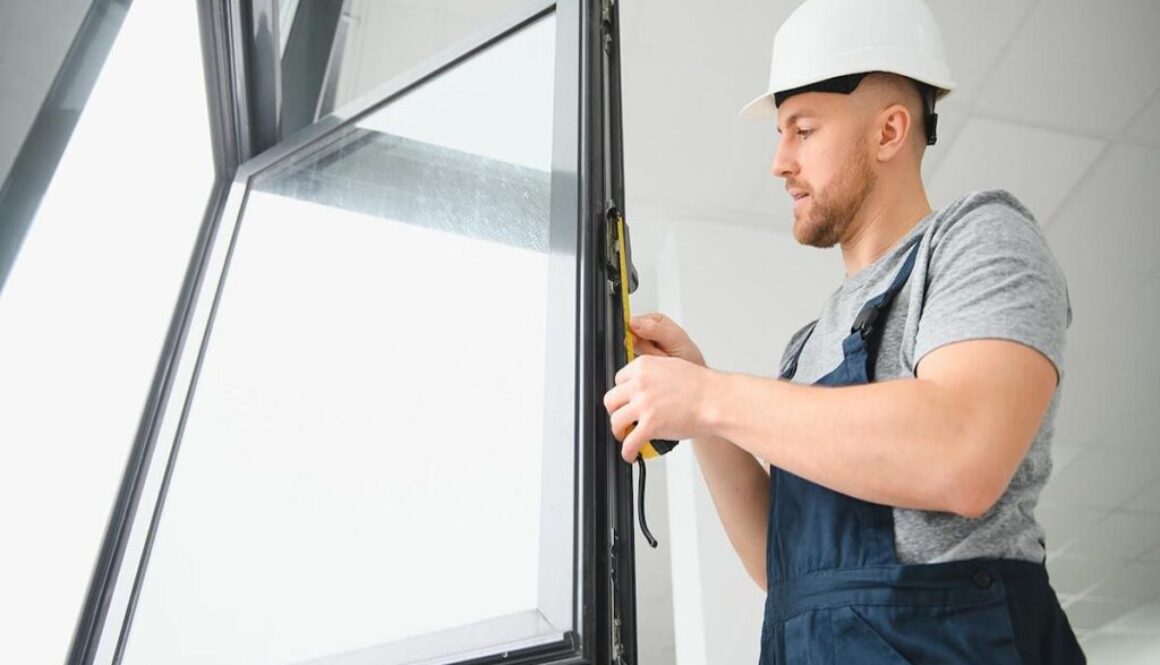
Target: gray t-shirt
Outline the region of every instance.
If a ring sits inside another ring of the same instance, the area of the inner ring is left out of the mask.
[[[845,281],[824,304],[813,334],[807,338],[793,382],[811,384],[840,364],[842,343],[863,303],[886,289],[916,241],[920,243],[913,273],[888,310],[874,370],[876,381],[914,377],[918,362],[931,351],[954,342],[983,338],[1012,340],[1038,350],[1053,363],[1062,378],[1065,335],[1071,316],[1064,275],[1051,253],[1045,237],[1029,211],[1006,191],[981,191],[962,196],[944,208],[931,213],[881,258]],[[1058,386],[1031,447],[999,502],[981,518],[969,519],[949,513],[894,508],[896,553],[902,563],[931,563],[982,557],[1014,558],[1039,562],[1044,559],[1043,531],[1034,516],[1036,504],[1052,468],[1051,445],[1060,390]],[[782,359],[783,370],[811,326],[807,326],[793,336]]]

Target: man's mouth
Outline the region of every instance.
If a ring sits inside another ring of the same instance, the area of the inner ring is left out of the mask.
[[[806,192],[791,192],[793,216],[804,215],[804,209],[810,196]]]

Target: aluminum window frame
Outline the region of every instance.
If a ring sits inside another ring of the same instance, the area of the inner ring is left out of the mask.
[[[574,424],[574,459],[572,629],[562,641],[469,661],[473,663],[631,663],[636,662],[631,467],[622,463],[601,400],[613,381],[620,331],[611,323],[618,312],[606,271],[607,233],[605,211],[614,198],[623,202],[619,132],[619,64],[607,46],[616,34],[616,6],[609,0],[534,1],[416,66],[374,91],[250,159],[261,125],[252,116],[254,90],[276,85],[277,69],[254,66],[247,54],[250,27],[245,0],[222,3],[200,0],[199,9],[218,180],[186,276],[136,440],[133,447],[67,662],[79,664],[120,662],[185,425],[252,179],[269,169],[325,145],[341,130],[554,10],[557,21],[550,253],[579,252],[569,262],[550,261],[550,274],[572,273],[573,292],[560,301],[575,304],[573,311],[554,310],[549,324],[575,341],[576,349],[567,367],[550,353],[548,373],[566,370],[573,379],[572,411],[557,416]],[[269,7],[272,0],[254,0],[256,7]]]
[[[0,190],[0,292],[22,248],[24,239],[53,180],[79,120],[106,65],[108,57],[133,6],[132,0],[92,0]],[[197,289],[199,257],[224,204],[224,194],[236,167],[236,137],[227,134],[236,123],[230,118],[221,118],[220,110],[232,107],[212,76],[207,76],[207,106],[212,142],[214,177],[192,251],[193,256],[176,295],[177,307],[163,338],[162,349],[109,515],[101,545],[94,555],[93,571],[72,633],[66,663],[92,662],[93,639],[101,627],[110,599],[110,581],[117,572],[125,553],[124,527],[135,506],[142,463],[148,460],[156,417],[169,389],[173,369],[171,351],[182,343],[184,305]],[[209,47],[201,30],[202,58],[208,75],[212,72],[207,62],[214,53],[226,53]],[[204,15],[213,4],[204,0],[198,4],[199,16]]]
[[[226,211],[233,179],[239,162],[249,153],[249,141],[242,88],[238,25],[238,8],[202,0],[198,1],[198,13],[215,173],[215,179],[170,323],[118,492],[113,504],[84,603],[79,614],[67,660],[70,665],[86,665],[102,658],[109,642],[100,638],[108,628],[105,621],[112,608],[126,606],[130,601],[123,587],[116,584],[126,558],[136,550],[139,559],[142,544],[140,534],[131,530],[143,492],[149,488],[147,475],[152,465],[163,412],[182,373],[178,363],[180,350],[184,347],[195,312],[193,307],[202,285],[219,223]],[[63,68],[86,66],[68,60]],[[132,0],[117,0],[128,11]]]

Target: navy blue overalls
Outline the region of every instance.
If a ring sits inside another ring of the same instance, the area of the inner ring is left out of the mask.
[[[982,559],[935,564],[903,565],[896,560],[892,509],[846,496],[771,466],[771,503],[767,539],[767,596],[762,634],[760,665],[899,665],[976,663],[990,665],[1087,662],[1049,584],[1044,564],[1016,560]],[[871,383],[882,321],[893,299],[912,273],[920,237],[890,286],[863,306],[843,344],[843,362],[814,385],[842,386]],[[795,375],[804,339],[780,377],[787,381]]]

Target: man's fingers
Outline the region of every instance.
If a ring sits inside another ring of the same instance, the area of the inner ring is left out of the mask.
[[[603,399],[603,402],[607,412],[611,414],[615,412],[626,404],[631,397],[629,389],[625,386],[618,385],[607,391]]]
[[[649,439],[645,436],[643,427],[638,426],[624,438],[621,452],[622,458],[629,463],[634,463],[639,454],[639,451]]]
[[[630,406],[626,406],[614,412],[610,419],[611,428],[615,439],[623,441],[629,435],[628,430],[636,420],[635,413]]]
[[[634,342],[634,348],[638,355],[646,355],[667,356],[667,354],[658,347],[650,340],[640,337],[633,332]]]
[[[641,364],[643,362],[641,357],[639,357],[618,370],[614,376],[614,383],[619,386],[625,383],[638,371]]]
[[[633,317],[630,322],[630,329],[640,338],[647,340],[664,355],[680,357],[693,361],[697,360],[700,354],[683,329],[665,315],[658,313],[650,313]]]
[[[662,347],[667,346],[669,342],[677,342],[681,330],[665,315],[658,313],[650,313],[631,317],[629,324],[631,329],[639,337],[658,342]]]

